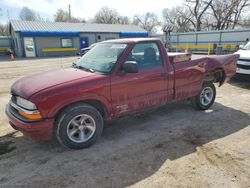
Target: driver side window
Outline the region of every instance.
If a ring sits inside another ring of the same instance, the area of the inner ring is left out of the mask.
[[[139,69],[140,70],[150,69],[152,68],[159,67],[163,67],[161,55],[157,44],[153,42],[146,42],[144,43],[140,43],[136,44],[129,56],[127,60],[128,61],[135,61],[138,63]]]

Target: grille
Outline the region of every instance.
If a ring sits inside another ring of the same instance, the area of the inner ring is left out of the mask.
[[[243,69],[250,70],[250,65],[247,65],[237,64],[237,67]]]
[[[250,62],[250,59],[238,59],[241,61]]]

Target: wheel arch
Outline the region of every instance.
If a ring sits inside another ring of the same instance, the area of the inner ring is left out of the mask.
[[[219,69],[216,69],[207,73],[205,76],[204,82],[205,81],[207,81],[215,83],[219,83],[219,87],[220,86],[224,83],[225,79],[225,71],[221,68],[217,68]]]
[[[83,100],[72,102],[73,103],[66,104],[63,106],[56,112],[54,118],[55,116],[55,121],[57,121],[58,117],[67,109],[75,105],[83,103],[81,104],[88,104],[94,107],[95,108],[96,108],[103,118],[104,119],[108,118],[108,113],[107,109],[103,103],[98,100],[94,99],[85,99],[87,100]]]

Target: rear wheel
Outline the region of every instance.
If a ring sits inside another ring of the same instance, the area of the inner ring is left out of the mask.
[[[62,145],[72,149],[80,149],[88,147],[94,143],[100,136],[102,132],[103,128],[103,119],[99,111],[92,106],[87,104],[80,104],[74,105],[67,108],[59,115],[58,120],[56,124],[56,136],[58,140]]]
[[[213,105],[216,95],[216,89],[213,83],[211,82],[204,82],[201,92],[196,96],[192,98],[192,102],[194,106],[197,110],[205,110],[209,108]]]

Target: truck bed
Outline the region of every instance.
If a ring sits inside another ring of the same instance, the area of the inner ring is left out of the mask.
[[[181,53],[175,52],[177,53],[173,52],[169,53],[171,52],[168,53],[168,54],[170,62],[173,63],[177,63],[191,60],[191,56],[193,56],[189,53]]]

